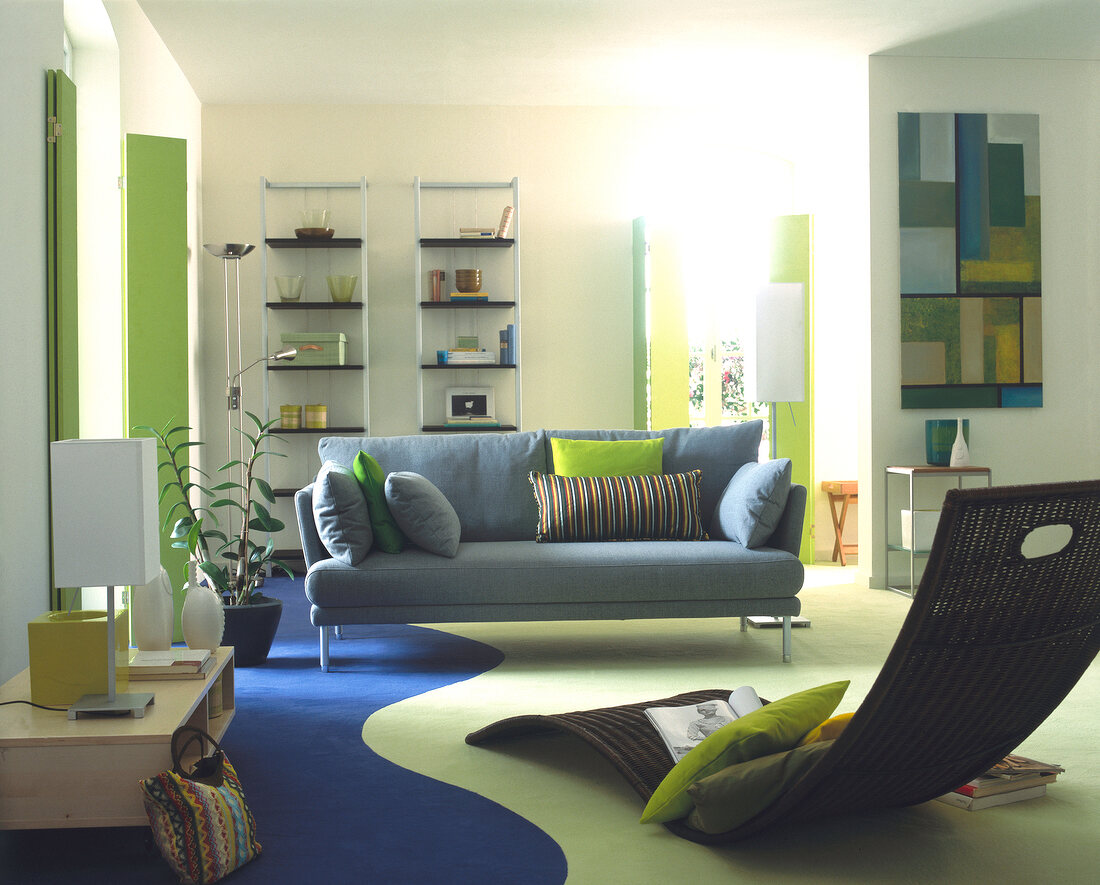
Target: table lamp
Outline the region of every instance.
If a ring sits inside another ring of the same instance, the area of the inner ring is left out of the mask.
[[[79,713],[129,713],[140,718],[155,696],[151,692],[116,693],[115,586],[147,584],[160,574],[156,442],[153,438],[55,441],[50,446],[54,585],[60,587],[107,586],[107,694],[86,694],[69,708],[68,719],[76,719]]]

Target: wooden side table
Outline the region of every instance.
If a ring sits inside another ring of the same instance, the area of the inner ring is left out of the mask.
[[[831,515],[835,536],[835,541],[832,553],[832,561],[839,559],[842,566],[847,566],[846,558],[847,554],[858,554],[858,543],[844,543],[842,539],[850,502],[858,498],[858,481],[824,481],[821,485],[822,490],[828,495]],[[839,517],[836,507],[840,504]]]

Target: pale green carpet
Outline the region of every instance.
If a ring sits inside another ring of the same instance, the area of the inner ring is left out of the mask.
[[[909,600],[892,593],[854,586],[851,568],[810,568],[801,600],[813,627],[793,630],[793,664],[781,663],[779,630],[755,628],[740,634],[736,619],[430,625],[501,649],[507,657],[494,671],[384,708],[365,722],[363,738],[372,749],[401,766],[484,795],[529,819],[560,843],[569,864],[569,883],[775,882],[1080,883],[1100,881],[1100,755],[1095,734],[1100,720],[1100,675],[1094,665],[1054,715],[1020,747],[1020,752],[1068,768],[1043,798],[971,813],[938,803],[828,820],[774,831],[718,850],[678,839],[659,826],[637,824],[642,801],[610,765],[579,740],[565,735],[514,739],[475,749],[463,743],[466,734],[505,716],[526,713],[554,713],[654,699],[689,690],[751,685],[769,699],[827,682],[849,678],[852,683],[837,712],[855,710],[873,682],[908,609]]]

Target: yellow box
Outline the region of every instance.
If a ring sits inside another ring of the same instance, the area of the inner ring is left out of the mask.
[[[70,612],[52,612],[41,615],[28,623],[28,632],[31,696],[32,702],[49,706],[70,705],[86,694],[105,694],[107,690],[107,612],[102,610],[82,610]],[[129,613],[127,609],[115,610],[116,691],[125,691],[128,687]]]

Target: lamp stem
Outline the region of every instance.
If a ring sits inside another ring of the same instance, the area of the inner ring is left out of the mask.
[[[106,696],[108,705],[114,704],[116,697],[116,642],[115,619],[115,586],[107,586],[107,645],[108,649],[107,666],[107,685]]]

